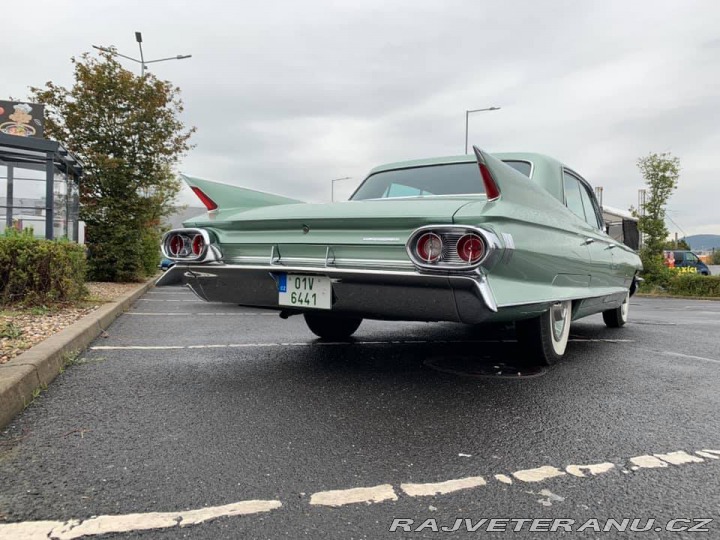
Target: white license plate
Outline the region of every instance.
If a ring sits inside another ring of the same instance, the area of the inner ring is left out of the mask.
[[[277,281],[279,296],[279,305],[315,309],[331,309],[332,297],[332,290],[330,278],[323,276],[317,276],[293,274],[279,274]]]

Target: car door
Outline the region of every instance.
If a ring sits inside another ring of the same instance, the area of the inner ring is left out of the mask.
[[[584,240],[589,249],[591,262],[591,287],[607,287],[624,285],[624,278],[619,274],[614,252],[620,244],[604,233],[601,213],[590,186],[579,175],[565,168],[563,175],[566,203],[569,209],[575,213],[587,223],[586,236]]]

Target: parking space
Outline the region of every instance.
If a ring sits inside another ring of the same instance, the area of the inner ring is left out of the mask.
[[[573,324],[568,358],[534,377],[492,377],[495,367],[521,364],[512,330],[471,328],[460,325],[366,321],[350,343],[323,343],[314,339],[300,316],[284,320],[266,311],[200,302],[185,288],[164,288],[150,291],[49,388],[0,438],[0,515],[12,522],[84,520],[97,515],[116,516],[107,532],[127,530],[121,538],[281,538],[371,538],[402,537],[388,530],[394,518],[433,519],[450,526],[455,518],[693,518],[720,518],[720,430],[718,389],[720,382],[720,302],[635,298],[631,305],[631,323],[621,330],[606,329],[598,315]],[[471,360],[487,368],[479,374],[450,373],[432,368],[450,361],[466,366]],[[129,522],[142,524],[119,529],[117,516],[140,513]],[[191,512],[210,507],[207,523]],[[415,532],[412,538],[437,537],[436,531]]]

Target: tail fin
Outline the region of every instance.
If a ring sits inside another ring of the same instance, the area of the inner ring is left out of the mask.
[[[207,208],[209,211],[219,209],[227,209],[246,210],[268,206],[303,203],[303,201],[255,190],[240,187],[225,183],[208,180],[181,174],[181,176]]]
[[[539,186],[537,182],[531,181],[524,175],[497,158],[480,149],[476,146],[473,147],[489,203],[500,199],[516,202],[526,202],[533,198],[555,198],[547,190]]]

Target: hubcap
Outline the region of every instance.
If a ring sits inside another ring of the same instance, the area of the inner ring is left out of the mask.
[[[553,336],[554,341],[559,342],[565,329],[567,314],[567,306],[563,303],[557,303],[552,306],[550,311]]]
[[[628,316],[629,308],[629,297],[628,295],[625,299],[625,300],[621,306],[621,313],[623,321],[626,321]]]

